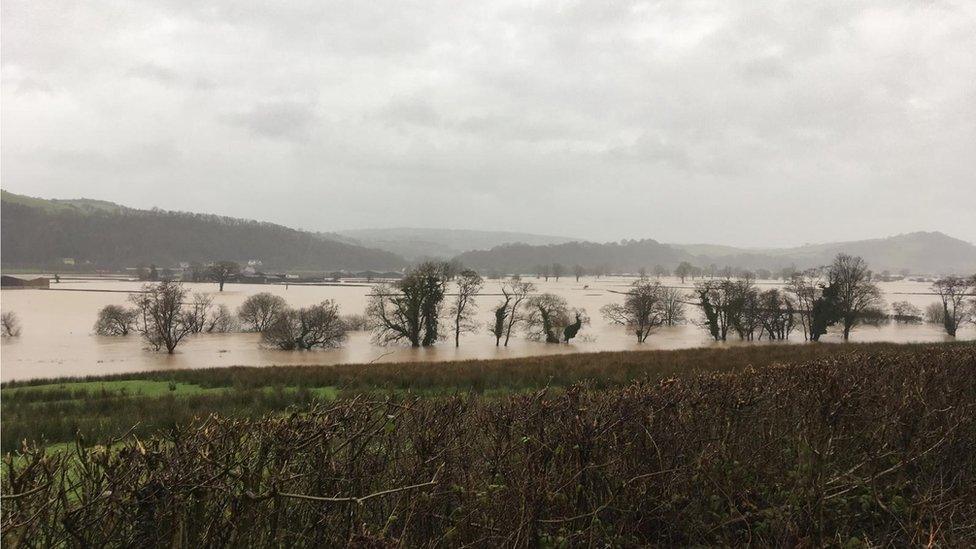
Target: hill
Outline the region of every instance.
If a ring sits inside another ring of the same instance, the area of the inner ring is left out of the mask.
[[[671,245],[676,248],[700,257],[706,264],[731,265],[735,267],[776,269],[792,265],[803,268],[826,264],[839,253],[862,256],[877,271],[888,270],[894,272],[905,270],[919,274],[968,273],[976,271],[976,246],[970,243],[939,232],[913,232],[884,238],[806,245],[797,247],[756,249],[703,245]]]
[[[422,228],[391,228],[389,229],[370,229],[348,230],[331,233],[327,236],[338,237],[350,243],[385,250],[413,259],[425,257],[434,257],[449,258],[467,251],[489,249],[501,245],[519,243],[531,245],[541,245],[560,244],[579,240],[573,238],[517,232]]]
[[[4,190],[0,190],[0,200],[5,204],[17,204],[43,210],[49,213],[55,213],[72,212],[80,214],[89,214],[98,212],[115,213],[121,213],[129,209],[125,207],[111,202],[84,198],[76,199],[44,199],[15,194]]]
[[[70,258],[91,268],[118,268],[152,264],[172,266],[180,262],[203,262],[219,259],[242,261],[253,259],[261,260],[265,269],[320,270],[389,270],[403,268],[407,262],[401,256],[388,252],[323,238],[318,235],[269,223],[213,215],[157,210],[138,210],[107,202],[88,200],[46,200],[3,192],[0,201],[0,214],[3,268],[62,268],[62,258]]]
[[[976,245],[936,232],[917,232],[878,239],[810,245],[791,248],[741,248],[703,244],[684,245],[659,243],[653,239],[604,243],[589,243],[577,242],[548,246],[506,245],[483,251],[467,252],[456,256],[465,264],[479,269],[529,273],[539,264],[560,263],[568,267],[577,264],[589,267],[606,266],[616,272],[635,272],[641,268],[650,269],[657,265],[673,269],[681,260],[703,267],[711,265],[753,270],[764,269],[775,271],[788,267],[807,268],[828,264],[839,252],[862,256],[876,272],[909,270],[912,274],[976,273]]]
[[[510,244],[496,247],[489,250],[467,252],[456,257],[468,267],[484,270],[497,270],[507,273],[532,273],[537,265],[560,263],[567,267],[581,265],[587,268],[606,267],[610,270],[625,272],[635,272],[641,268],[649,268],[655,265],[673,266],[682,261],[696,259],[691,254],[651,239],[604,243],[578,242],[540,246],[533,246],[525,244]]]

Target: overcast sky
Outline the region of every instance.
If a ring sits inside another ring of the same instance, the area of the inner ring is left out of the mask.
[[[976,243],[976,1],[783,2],[678,0],[673,2],[296,1],[3,0],[2,7],[2,187],[13,192],[55,198],[96,197],[135,207],[157,207],[255,218],[313,230],[401,226],[516,230],[604,240],[647,237],[670,242],[706,242],[758,246],[876,237],[918,230],[939,230]]]

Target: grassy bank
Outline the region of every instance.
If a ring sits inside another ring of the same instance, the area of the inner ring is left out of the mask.
[[[638,380],[653,380],[699,372],[726,372],[780,363],[818,360],[848,354],[898,352],[941,347],[928,345],[902,345],[884,343],[840,345],[772,345],[666,351],[621,352],[530,357],[506,360],[325,366],[243,367],[139,373],[108,376],[5,383],[0,388],[0,409],[3,419],[0,450],[7,452],[18,448],[24,439],[48,443],[70,442],[80,433],[87,444],[101,443],[129,431],[141,436],[215,412],[227,416],[253,418],[316,402],[361,394],[412,393],[422,395],[445,395],[471,392],[492,396],[531,391],[546,387],[556,390],[586,381],[594,389],[616,387]]]
[[[819,358],[755,363],[754,351],[640,354],[641,370],[619,354],[565,357],[583,372],[592,372],[596,361],[617,381],[629,374],[650,379],[599,388],[590,383],[485,399],[472,392],[430,399],[401,392],[383,396],[373,393],[297,407],[290,413],[251,419],[213,417],[178,426],[147,439],[127,437],[108,450],[102,447],[50,454],[36,448],[4,463],[3,543],[100,545],[405,546],[746,545],[771,546],[969,546],[976,540],[976,353],[973,345],[816,347]],[[665,367],[699,359],[702,373],[673,376]],[[457,363],[439,375],[459,386],[466,367]],[[493,372],[503,365],[472,363],[467,366]],[[551,363],[543,360],[534,366],[548,373]],[[329,383],[338,380],[312,368]]]

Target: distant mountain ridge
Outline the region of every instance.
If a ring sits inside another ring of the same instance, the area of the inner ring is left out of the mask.
[[[489,249],[500,245],[520,243],[531,245],[541,245],[560,244],[583,240],[575,238],[508,231],[487,231],[460,229],[412,228],[400,228],[346,230],[325,234],[330,237],[337,237],[351,243],[389,251],[411,259],[429,257],[450,258],[467,251]]]
[[[260,260],[266,270],[400,270],[421,257],[457,258],[468,266],[487,272],[530,273],[539,265],[555,263],[630,272],[659,265],[671,269],[684,260],[694,265],[775,270],[787,267],[804,268],[828,264],[838,252],[862,256],[876,272],[908,270],[914,274],[976,273],[976,245],[938,232],[917,232],[876,239],[808,245],[790,248],[744,248],[705,244],[667,244],[651,239],[598,243],[563,237],[514,232],[428,229],[368,229],[315,234],[270,223],[205,214],[135,209],[104,201],[87,199],[49,200],[2,192],[0,197],[2,228],[2,267],[7,268],[56,268],[67,258],[99,268],[116,268],[155,263],[160,266],[217,259]]]
[[[236,261],[259,260],[265,270],[395,270],[407,267],[408,261],[393,253],[323,238],[316,234],[269,223],[206,214],[134,209],[107,202],[84,199],[70,200],[47,200],[3,192],[0,198],[0,214],[3,268],[58,268],[66,259],[95,268],[113,269],[153,264],[166,267],[183,262],[204,262],[223,259]]]
[[[788,248],[773,248],[739,249],[729,246],[723,253],[717,250],[698,254],[715,261],[729,261],[747,263],[751,261],[761,263],[766,268],[778,268],[786,262],[801,268],[827,264],[839,253],[861,256],[877,271],[888,270],[894,272],[906,269],[914,273],[926,273],[933,274],[953,272],[961,273],[976,272],[976,245],[939,232],[912,232],[882,238],[818,244],[809,244]],[[691,253],[703,251],[700,247],[673,245],[678,248]]]
[[[539,264],[560,263],[568,267],[578,264],[590,268],[601,266],[622,272],[635,272],[642,268],[651,269],[658,265],[671,269],[683,260],[703,268],[712,265],[754,270],[763,269],[774,271],[789,267],[802,269],[828,264],[839,252],[862,256],[875,271],[900,271],[904,269],[917,274],[976,273],[976,246],[939,232],[916,232],[877,239],[808,245],[791,248],[760,248],[754,249],[704,244],[681,245],[660,243],[651,239],[603,243],[573,243],[543,246],[509,245],[460,254],[457,258],[467,265],[481,269],[499,269],[508,272],[530,273]]]

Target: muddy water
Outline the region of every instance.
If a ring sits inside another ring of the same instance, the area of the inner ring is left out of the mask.
[[[372,344],[368,333],[353,332],[343,349],[305,352],[286,352],[263,347],[257,334],[204,334],[188,337],[174,355],[148,352],[139,337],[100,337],[91,334],[98,309],[108,304],[126,304],[127,292],[140,289],[139,282],[112,280],[73,280],[51,285],[53,290],[5,290],[0,293],[1,310],[16,312],[23,328],[21,337],[5,339],[0,344],[0,380],[8,380],[240,365],[261,366],[505,358],[545,354],[640,349],[671,349],[718,345],[707,338],[702,329],[692,324],[660,329],[641,345],[621,327],[607,325],[598,312],[605,303],[620,301],[632,279],[615,278],[545,281],[530,279],[539,289],[563,296],[573,307],[584,307],[593,321],[571,345],[551,345],[528,341],[514,334],[508,347],[496,347],[492,336],[483,329],[479,334],[463,335],[460,348],[455,348],[452,341],[443,341],[433,348],[420,349],[398,346],[382,347]],[[264,291],[280,295],[296,308],[330,298],[339,304],[343,314],[363,313],[370,289],[368,285],[323,286],[227,285],[224,292],[217,292],[215,284],[186,284],[191,291],[213,295],[216,303],[227,304],[233,311],[247,296]],[[861,327],[851,336],[854,341],[922,342],[947,340],[938,325],[889,325],[879,328]],[[906,300],[923,309],[938,298],[930,294],[927,283],[905,282],[881,283],[887,302]],[[499,281],[488,281],[478,301],[480,325],[486,325],[492,317],[492,307],[498,300]],[[958,339],[976,339],[976,330],[967,326]],[[794,332],[791,343],[802,343],[802,333]],[[824,341],[840,341],[839,335],[831,332]],[[665,284],[682,286],[677,279],[663,279]],[[731,341],[723,345],[742,344]]]

